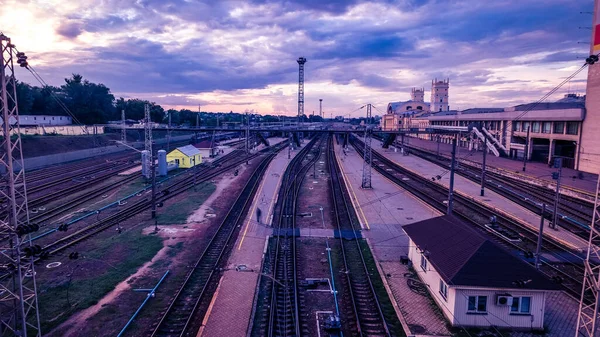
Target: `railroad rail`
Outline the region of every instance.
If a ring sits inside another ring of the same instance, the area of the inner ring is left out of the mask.
[[[200,257],[187,275],[183,283],[161,318],[153,327],[152,336],[195,336],[199,328],[213,293],[217,286],[218,280],[221,273],[220,269],[226,261],[232,247],[231,243],[239,232],[239,225],[245,217],[251,204],[252,199],[269,164],[278,152],[286,146],[277,145],[275,151],[267,154],[261,161],[216,232]]]
[[[509,217],[499,214],[474,200],[455,193],[453,214],[482,231],[485,236],[501,245],[528,263],[533,263],[533,255],[537,242],[537,231],[530,228]],[[549,259],[542,257],[540,271],[563,286],[568,293],[576,297],[581,295],[581,282],[584,270],[582,262],[583,258],[579,252],[575,252],[549,237],[543,237],[542,255],[550,255]],[[408,170],[403,168],[377,152],[373,150],[373,167],[385,177],[441,212],[445,214],[448,192],[447,188]],[[363,143],[355,137],[351,137],[351,143],[358,153],[362,155]],[[493,215],[496,219],[496,223],[490,223],[490,219]]]
[[[149,209],[152,205],[151,198],[147,197],[124,209],[108,216],[71,234],[54,241],[43,247],[43,251],[47,252],[50,256],[54,255],[115,225],[145,210]],[[267,152],[272,149],[267,149],[248,156],[237,156],[239,157],[230,156],[221,158],[222,162],[214,163],[214,165],[192,173],[198,175],[197,183],[201,183],[209,180],[223,173],[236,167],[240,164]],[[161,193],[157,193],[157,202],[163,202],[191,188],[188,179],[183,179],[165,187]]]
[[[298,295],[296,243],[296,219],[297,201],[300,187],[309,168],[317,161],[320,154],[320,146],[313,150],[317,141],[322,142],[322,136],[311,140],[293,159],[287,168],[282,181],[279,197],[275,207],[274,226],[278,231],[274,238],[274,255],[271,273],[277,282],[271,282],[269,313],[265,327],[268,336],[302,336],[300,307]],[[312,151],[312,158],[308,159],[308,153]]]
[[[329,138],[328,145],[327,160],[331,176],[330,183],[336,225],[342,253],[346,282],[348,286],[353,309],[354,322],[346,321],[345,324],[351,324],[359,336],[390,336],[390,332],[379,300],[376,293],[362,250],[357,233],[360,229],[355,226],[356,215],[352,216],[354,209],[347,199],[345,194],[346,188],[335,154],[332,137]],[[341,235],[342,231],[353,233],[351,238]]]
[[[555,191],[545,187],[531,184],[527,182],[491,171],[486,171],[486,183],[485,187],[523,206],[533,212],[537,213],[541,213],[541,206],[543,202],[547,205],[544,217],[549,221],[553,221],[554,212],[552,207],[555,197]],[[589,238],[589,223],[591,223],[591,217],[593,208],[593,204],[585,200],[567,195],[561,194],[559,199],[558,218],[558,226],[562,227],[586,240]],[[410,149],[411,153],[442,167],[448,169],[450,168],[450,160],[445,157],[441,157],[434,153],[426,150],[411,146],[403,145]],[[457,167],[455,172],[468,179],[478,183],[481,181],[481,168],[474,165],[461,162]]]

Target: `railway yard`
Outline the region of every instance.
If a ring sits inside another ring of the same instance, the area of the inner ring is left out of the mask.
[[[523,262],[527,269],[553,285],[545,300],[544,329],[477,328],[455,327],[436,305],[425,281],[418,276],[418,266],[405,263],[412,242],[402,227],[442,216],[448,209],[450,154],[436,153],[424,147],[396,142],[386,149],[382,147],[384,138],[375,134],[372,142],[372,188],[362,188],[365,143],[360,132],[304,132],[303,139],[262,134],[269,141],[248,150],[244,138],[223,142],[219,154],[190,169],[176,169],[156,181],[156,186],[142,176],[138,152],[128,151],[52,166],[27,173],[27,192],[31,223],[36,225],[28,239],[39,251],[33,252],[42,329],[47,336],[396,336],[425,335],[464,336],[564,336],[574,329],[578,302],[582,289],[585,253],[593,206],[589,195],[566,188],[560,197],[557,230],[547,227],[553,219],[553,191],[546,186],[533,184],[495,169],[486,170],[485,196],[480,196],[481,167],[479,163],[460,160],[453,183],[453,216],[466,224],[472,231]],[[536,253],[542,202],[546,205],[546,229],[541,237],[541,252]],[[155,204],[156,217],[151,216]]]

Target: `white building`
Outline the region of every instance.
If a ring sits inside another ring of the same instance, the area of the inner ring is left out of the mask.
[[[498,246],[453,216],[442,216],[402,227],[409,237],[409,258],[422,282],[426,284],[433,298],[452,326],[469,327],[491,327],[542,330],[544,326],[544,313],[547,294],[552,291],[558,291],[558,286],[546,278],[531,266]]]
[[[19,115],[19,124],[21,127],[38,126],[71,125],[72,123],[72,117],[68,116],[62,116],[40,115]],[[11,124],[14,124],[15,120],[11,120]]]

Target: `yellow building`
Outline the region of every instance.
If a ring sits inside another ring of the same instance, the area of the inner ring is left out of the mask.
[[[201,164],[202,160],[202,156],[200,151],[192,145],[188,145],[179,147],[167,154],[167,162],[174,162],[178,164],[180,168],[190,168],[196,165]]]

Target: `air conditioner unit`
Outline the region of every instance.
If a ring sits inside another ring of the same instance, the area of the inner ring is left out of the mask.
[[[496,305],[501,306],[512,306],[513,301],[513,297],[509,295],[497,295],[496,300]]]

